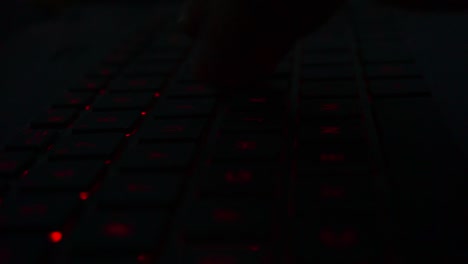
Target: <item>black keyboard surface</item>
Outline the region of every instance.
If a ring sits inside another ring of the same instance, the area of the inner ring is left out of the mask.
[[[434,260],[461,260],[467,257],[462,245],[466,241],[461,200],[466,180],[462,154],[446,131],[431,91],[396,20],[375,10],[355,10],[348,6],[336,15],[324,29],[301,40],[285,58],[272,78],[260,86],[242,88],[229,94],[223,93],[221,87],[212,87],[196,81],[188,74],[193,43],[184,36],[173,32],[168,18],[157,19],[112,50],[79,81],[56,99],[49,109],[33,118],[27,128],[11,138],[0,152],[0,263],[195,263],[199,264],[270,263],[408,263],[414,259],[423,262]]]

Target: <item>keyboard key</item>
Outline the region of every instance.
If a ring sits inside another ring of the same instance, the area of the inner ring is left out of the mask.
[[[304,54],[302,64],[307,66],[314,65],[340,64],[352,64],[353,62],[353,57],[351,52],[346,51],[344,52],[326,52],[306,53]]]
[[[210,263],[227,263],[236,264],[265,263],[269,263],[273,262],[271,258],[271,251],[262,245],[252,243],[252,245],[247,245],[243,246],[239,245],[232,246],[226,245],[206,246],[188,245],[183,254],[181,261],[181,263],[199,264]]]
[[[220,129],[223,133],[223,134],[231,132],[257,132],[261,133],[266,132],[281,132],[282,127],[284,123],[280,116],[274,116],[266,114],[260,113],[229,113],[225,120],[221,123]]]
[[[323,97],[327,98],[346,97],[352,97],[357,98],[358,92],[357,83],[352,81],[327,81],[329,82],[307,81],[306,80],[302,82],[301,89],[301,93],[302,97],[307,98],[313,97],[318,98]]]
[[[81,161],[79,162],[46,162],[30,170],[30,172],[21,179],[20,188],[24,190],[42,191],[47,192],[53,190],[66,190],[85,191],[89,190],[94,182],[96,181],[103,171],[105,166],[103,162],[87,161]]]
[[[263,94],[251,94],[247,95],[239,95],[234,97],[229,108],[229,112],[238,112],[247,113],[245,112],[265,113],[278,114],[278,112],[284,112],[286,106],[283,95],[277,96],[276,95],[270,96]]]
[[[182,175],[164,173],[132,174],[127,174],[119,173],[119,174],[107,177],[97,195],[99,205],[117,207],[126,207],[130,208],[143,207],[152,207],[165,206],[174,204],[177,200],[181,190],[182,179]]]
[[[70,135],[62,138],[52,150],[50,159],[110,159],[119,146],[123,139],[123,135],[112,133],[111,134],[89,135]]]
[[[248,242],[260,240],[268,240],[272,234],[273,220],[275,217],[273,210],[272,205],[266,202],[264,203],[257,201],[245,201],[237,200],[229,202],[224,201],[194,201],[195,205],[187,211],[184,223],[184,234],[188,241],[198,242],[231,241],[246,241]]]
[[[107,77],[97,77],[93,78],[88,78],[80,82],[77,86],[70,89],[69,92],[81,92],[88,93],[88,92],[92,93],[96,93],[100,90],[104,88],[107,83],[108,79]]]
[[[351,142],[362,143],[366,141],[367,136],[362,124],[359,119],[350,119],[348,120],[332,120],[328,121],[322,120],[314,122],[304,122],[300,125],[298,138],[299,142],[305,142],[310,141],[318,143],[331,143],[336,142],[349,143]]]
[[[136,212],[132,211],[130,212],[95,212],[79,224],[72,235],[72,251],[76,254],[83,254],[90,253],[107,255],[112,254],[144,253],[155,249],[163,238],[167,224],[168,216],[165,212]]]
[[[93,111],[108,111],[131,110],[143,110],[149,106],[153,101],[155,97],[153,93],[137,93],[139,94],[131,93],[121,93],[117,94],[108,94],[101,96],[93,106]]]
[[[59,230],[64,227],[65,223],[70,219],[79,207],[79,203],[80,201],[78,195],[23,195],[12,201],[5,201],[5,205],[0,214],[0,227],[5,230],[14,231],[28,231],[35,230],[52,231]]]
[[[214,96],[217,92],[216,88],[214,87],[209,86],[200,84],[192,83],[183,83],[179,84],[175,87],[171,88],[169,92],[169,97],[171,98],[196,97],[209,97]]]
[[[136,78],[126,77],[120,78],[110,83],[109,88],[111,92],[140,92],[156,92],[161,90],[164,82],[164,78],[159,76],[154,76],[150,77],[146,77]]]
[[[338,144],[340,143],[331,144],[317,145],[317,143],[313,143],[299,142],[298,153],[298,159],[299,161],[298,166],[303,167],[309,167],[313,166],[318,167],[336,167],[340,166],[349,167],[358,166],[356,167],[369,166],[370,161],[369,150],[366,145],[354,144]]]
[[[414,64],[392,63],[380,64],[367,64],[365,67],[365,72],[369,78],[379,78],[412,77],[420,77],[421,73]]]
[[[123,76],[140,76],[147,77],[157,75],[163,75],[171,73],[176,67],[177,67],[178,63],[177,61],[163,61],[165,62],[153,63],[137,64],[130,66],[124,70],[123,74],[125,75]]]
[[[0,178],[11,178],[16,177],[23,173],[25,169],[27,169],[32,163],[37,156],[32,152],[0,152]]]
[[[16,264],[35,263],[39,263],[40,260],[43,259],[47,249],[47,242],[44,237],[37,235],[24,236],[16,234],[12,235],[0,237],[0,263],[5,264]]]
[[[271,195],[276,192],[279,182],[280,171],[278,173],[278,168],[273,166],[266,166],[262,167],[258,166],[234,165],[231,166],[227,165],[224,166],[216,165],[206,171],[208,172],[203,174],[200,185],[201,195],[209,195],[213,197],[225,195],[229,196],[240,195]]]
[[[360,109],[359,104],[357,100],[345,99],[334,99],[314,100],[310,99],[301,101],[299,106],[299,110],[301,117],[305,119],[312,118],[328,118],[326,119],[335,118],[343,118],[358,117],[360,114]]]
[[[212,157],[217,161],[236,161],[240,160],[247,161],[278,161],[282,150],[282,141],[281,137],[268,135],[248,136],[236,136],[226,135],[221,138],[216,145],[215,155]]]
[[[322,80],[329,80],[354,79],[355,75],[354,66],[350,65],[323,65],[315,67],[303,67],[302,77],[303,79]]]
[[[164,102],[156,106],[156,107],[151,114],[156,117],[189,117],[210,116],[214,110],[215,104],[215,99],[203,99],[171,99]]]
[[[430,92],[425,82],[421,79],[390,79],[386,80],[369,80],[369,87],[372,95],[379,97],[390,96],[404,96],[417,95],[419,96],[430,95]]]
[[[30,126],[34,129],[63,129],[70,125],[78,116],[78,111],[75,109],[49,109],[47,112],[39,116],[32,121]]]
[[[89,112],[82,116],[76,123],[73,127],[73,133],[83,133],[106,132],[130,132],[134,127],[141,116],[140,112],[133,111],[131,112]]]
[[[58,134],[56,131],[50,130],[41,130],[27,129],[22,131],[15,137],[10,141],[6,145],[6,150],[40,150],[44,149],[50,145],[54,141]]]
[[[140,142],[150,142],[172,140],[188,140],[195,141],[199,140],[207,124],[208,120],[201,118],[194,118],[190,119],[169,119],[155,120],[151,119],[144,123],[137,133],[136,135]]]
[[[148,145],[141,145],[131,149],[122,156],[121,165],[122,169],[130,171],[166,169],[175,169],[182,170],[188,167],[194,157],[196,144],[192,143],[160,143],[162,144]]]
[[[95,93],[91,92],[66,92],[66,93],[53,103],[52,106],[54,108],[76,108],[80,109],[87,105],[91,103],[94,97]]]

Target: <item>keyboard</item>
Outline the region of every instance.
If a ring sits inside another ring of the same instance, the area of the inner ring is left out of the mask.
[[[0,263],[195,263],[199,264],[274,263],[408,263],[412,261],[446,260],[459,261],[467,257],[464,247],[466,224],[461,204],[466,175],[462,154],[445,129],[427,81],[396,19],[381,10],[345,6],[323,29],[300,40],[278,66],[276,73],[263,83],[228,91],[196,81],[190,73],[194,42],[183,35],[174,32],[171,17],[158,17],[112,50],[80,80],[64,91],[46,111],[37,114],[26,127],[8,141],[0,152]]]

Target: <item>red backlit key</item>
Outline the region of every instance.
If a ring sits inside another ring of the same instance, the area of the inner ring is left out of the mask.
[[[213,159],[220,161],[232,161],[236,160],[259,161],[277,161],[279,160],[283,144],[280,136],[261,135],[263,136],[237,136],[225,135],[216,143],[216,150]]]
[[[240,166],[242,165],[229,166],[216,166],[208,170],[204,175],[200,187],[201,194],[214,196],[219,195],[244,195],[248,194],[253,195],[264,194],[269,195],[273,194],[276,190],[279,178],[278,168],[272,166],[266,167]]]
[[[98,77],[94,78],[89,78],[81,82],[77,86],[70,89],[69,91],[72,92],[82,92],[86,93],[87,92],[96,93],[100,90],[103,89],[107,82],[107,78],[105,77]]]
[[[141,116],[140,111],[134,111],[130,112],[90,112],[84,115],[77,121],[73,127],[73,133],[83,133],[106,132],[130,132],[134,127],[136,123]]]
[[[235,201],[221,201],[196,201],[194,205],[186,213],[184,229],[187,239],[191,241],[211,241],[220,239],[223,241],[246,241],[267,240],[271,237],[272,227],[275,220],[272,208],[272,204],[255,201],[245,201],[241,200]]]
[[[429,91],[427,86],[423,79],[418,79],[398,79],[376,80],[369,80],[369,86],[371,93],[375,96],[382,96],[380,97],[389,96],[395,96],[424,95],[430,95],[430,91]]]
[[[152,171],[156,169],[170,169],[183,170],[187,168],[194,157],[195,147],[195,143],[160,143],[162,144],[148,145],[140,145],[128,150],[122,157],[121,162],[121,169],[128,171],[141,171],[148,170]]]
[[[50,158],[53,159],[81,159],[85,158],[92,159],[110,159],[124,138],[122,134],[108,133],[110,134],[88,135],[70,135],[62,138],[52,150]]]
[[[153,212],[141,212],[137,211],[119,212],[94,212],[76,227],[72,236],[72,251],[78,253],[86,253],[91,252],[101,254],[118,254],[115,250],[122,250],[124,254],[146,252],[155,249],[161,241],[167,224],[168,216],[165,212],[151,211]]]
[[[47,112],[39,116],[32,121],[30,126],[34,129],[64,129],[74,121],[78,115],[78,110],[74,109],[49,109]]]
[[[225,133],[246,132],[281,132],[281,128],[283,123],[282,116],[275,116],[259,113],[230,113],[226,118],[221,125],[220,129]]]
[[[45,194],[43,195],[23,195],[16,199],[11,201],[6,201],[0,217],[0,226],[9,230],[23,231],[34,230],[52,231],[61,229],[66,222],[76,211],[78,209],[80,200],[78,195],[64,195],[60,194],[54,195]]]
[[[47,248],[47,242],[45,236],[35,235],[26,235],[12,234],[8,236],[3,236],[0,240],[0,263],[5,264],[14,264],[35,263],[39,263],[38,261],[43,257],[46,252]]]
[[[139,94],[131,93],[119,93],[117,94],[108,94],[101,96],[93,106],[93,111],[108,111],[131,110],[143,110],[147,107],[153,102],[154,98],[154,93],[137,93]]]
[[[408,63],[387,63],[385,64],[370,64],[366,65],[366,73],[369,78],[381,78],[402,77],[420,77],[421,73],[414,64]]]
[[[330,143],[344,142],[342,143],[351,142],[364,143],[366,138],[365,132],[359,120],[349,119],[351,120],[322,121],[318,121],[313,122],[309,121],[304,121],[301,125],[299,129],[299,134],[298,139],[300,144],[304,142],[315,142],[319,143],[332,142]]]
[[[151,142],[169,140],[186,140],[197,141],[200,137],[205,128],[207,123],[207,119],[199,118],[194,118],[190,119],[157,119],[155,120],[151,119],[144,123],[136,135],[140,142]]]
[[[335,98],[350,97],[357,98],[358,92],[357,83],[354,81],[330,81],[326,82],[310,81],[303,81],[301,88],[301,93],[302,97],[307,98]]]
[[[169,97],[173,98],[186,97],[207,97],[214,96],[217,92],[215,88],[204,84],[188,83],[185,84],[183,83],[175,87],[169,91]]]
[[[123,71],[124,76],[140,76],[147,77],[157,75],[165,75],[170,73],[177,67],[178,63],[177,61],[162,61],[164,62],[150,63],[143,63],[135,64],[127,68]]]
[[[54,141],[58,133],[52,130],[40,130],[28,129],[17,134],[12,140],[7,143],[6,148],[8,150],[41,150],[45,148]]]
[[[309,167],[313,166],[327,168],[340,167],[369,166],[370,162],[369,149],[366,145],[354,144],[335,144],[319,145],[312,143],[303,143],[299,145],[298,152],[298,167]]]
[[[104,168],[104,162],[86,161],[82,161],[78,162],[53,162],[43,163],[37,167],[32,169],[28,174],[23,176],[20,183],[20,188],[24,190],[42,191],[47,192],[53,190],[67,190],[84,191],[88,190],[91,186],[98,178],[98,177]]]
[[[353,65],[322,65],[314,67],[303,67],[302,79],[325,80],[340,80],[342,79],[351,80],[355,78],[355,71]]]
[[[156,108],[150,114],[158,118],[177,117],[201,117],[210,116],[214,110],[215,104],[215,99],[209,98],[205,98],[201,99],[197,98],[195,99],[170,99],[156,106]]]
[[[278,114],[284,112],[285,103],[283,95],[277,95],[273,96],[260,93],[255,93],[251,94],[241,95],[234,97],[229,109],[230,112],[252,113],[259,113]]]
[[[120,207],[127,207],[152,206],[154,207],[170,205],[177,201],[179,194],[181,190],[182,176],[177,174],[160,173],[154,174],[127,174],[119,173],[119,174],[111,176],[105,179],[102,187],[97,195],[98,199],[98,204],[103,206]]]
[[[109,88],[111,92],[119,93],[124,92],[126,93],[131,92],[156,92],[161,90],[165,78],[159,77],[143,77],[139,78],[135,77],[134,78],[126,77],[122,77],[110,83]]]
[[[93,98],[95,93],[91,92],[79,92],[81,93],[73,92],[67,92],[52,104],[53,109],[54,108],[83,108],[85,105],[90,104]]]
[[[23,173],[26,168],[31,165],[35,158],[35,154],[31,152],[0,152],[0,178],[10,178],[18,176]]]
[[[217,245],[212,247],[206,246],[188,245],[182,257],[182,263],[205,264],[235,264],[266,263],[271,263],[272,260],[270,255],[271,251],[262,245],[253,243],[250,245],[239,246]]]
[[[329,99],[325,100],[314,100],[302,100],[299,107],[300,116],[305,119],[328,118],[344,118],[355,117],[359,116],[360,112],[359,104],[357,100],[336,99],[336,100]]]

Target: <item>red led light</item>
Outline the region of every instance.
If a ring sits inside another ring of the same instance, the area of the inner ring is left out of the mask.
[[[81,192],[80,195],[80,199],[83,200],[87,200],[89,196],[90,195],[86,192]]]
[[[245,150],[249,150],[256,149],[257,147],[257,145],[255,141],[239,141],[238,143],[237,141],[236,147],[239,149]]]
[[[62,233],[58,231],[54,231],[50,233],[49,234],[49,240],[53,243],[57,243],[61,241],[63,237]]]
[[[29,174],[29,170],[25,170],[22,174],[23,177],[28,175]]]
[[[146,116],[147,114],[147,112],[143,111],[139,114],[142,116]]]
[[[105,228],[105,232],[110,236],[117,237],[126,237],[130,235],[132,233],[130,228],[128,225],[120,223],[110,223],[112,224],[108,224]]]
[[[110,160],[106,160],[104,163],[107,165],[111,164],[113,162]]]
[[[85,110],[88,111],[91,109],[91,106],[87,105],[86,107],[85,105]]]
[[[160,97],[161,95],[159,92],[155,92],[153,96],[156,98]]]
[[[320,133],[323,134],[340,134],[340,129],[341,131],[340,127],[334,126],[323,126],[321,127],[320,128]]]

